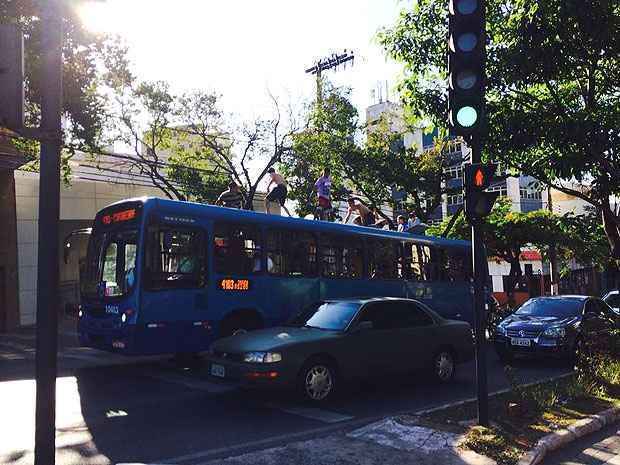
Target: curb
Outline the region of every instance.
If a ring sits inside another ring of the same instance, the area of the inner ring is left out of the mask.
[[[538,465],[543,459],[547,453],[558,449],[582,437],[597,431],[608,425],[620,421],[620,407],[614,407],[591,416],[577,421],[566,429],[560,430],[545,436],[539,440],[534,448],[522,456],[518,462],[518,465]]]

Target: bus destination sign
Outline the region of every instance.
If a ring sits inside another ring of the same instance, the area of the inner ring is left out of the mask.
[[[109,225],[117,223],[125,222],[126,221],[130,221],[136,218],[137,214],[136,209],[127,209],[104,215],[101,218],[101,222],[105,225]]]
[[[226,291],[248,291],[250,287],[250,281],[247,279],[237,279],[225,278],[220,280],[219,285],[219,289]]]

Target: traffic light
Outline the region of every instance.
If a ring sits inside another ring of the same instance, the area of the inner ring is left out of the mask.
[[[17,25],[13,24],[4,24],[0,26],[0,127],[6,127],[10,129],[17,130],[22,129],[24,122],[24,92],[23,61],[23,34]]]
[[[494,175],[497,169],[497,164],[471,164],[465,166],[465,176],[464,180],[465,192],[465,213],[467,218],[471,221],[477,221],[489,215],[493,207],[495,201],[499,195],[499,192],[486,192],[486,190],[494,179]]]
[[[485,27],[485,0],[450,0],[449,7],[449,32],[448,55],[449,89],[448,103],[449,117],[449,124],[453,135],[466,137],[480,131],[482,125],[484,110],[484,99],[485,73],[484,69],[486,40]]]

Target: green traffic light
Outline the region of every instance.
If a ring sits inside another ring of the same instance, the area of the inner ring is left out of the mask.
[[[477,122],[478,118],[478,113],[474,107],[468,106],[464,106],[458,110],[456,117],[458,124],[462,127],[468,128],[473,126]]]

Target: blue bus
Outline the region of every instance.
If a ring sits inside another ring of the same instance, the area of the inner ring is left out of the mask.
[[[157,198],[138,198],[115,203],[96,214],[90,238],[82,284],[78,328],[81,343],[86,346],[131,355],[196,353],[207,349],[212,340],[242,331],[280,324],[310,303],[329,298],[386,296],[415,298],[427,303],[444,317],[472,322],[471,283],[471,252],[469,243],[358,226],[308,220]]]

